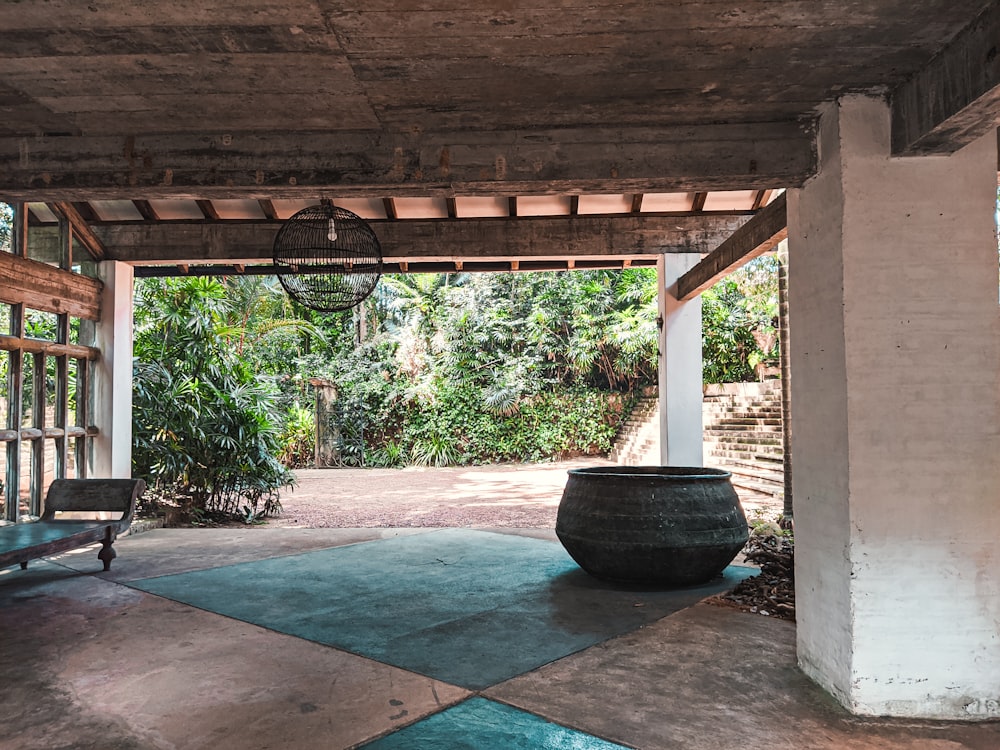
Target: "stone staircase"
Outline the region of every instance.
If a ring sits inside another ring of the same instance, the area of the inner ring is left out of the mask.
[[[707,385],[703,400],[703,428],[705,464],[729,470],[733,475],[732,481],[735,486],[779,498],[783,496],[784,486],[780,382],[771,380],[758,383]]]
[[[609,455],[609,459],[620,465],[640,466],[645,465],[656,465],[660,464],[659,451],[659,404],[658,397],[654,395],[641,398],[636,404],[631,413],[620,429],[614,445]]]
[[[780,381],[767,381],[760,383],[706,385],[703,403],[704,464],[731,471],[734,487],[775,498],[783,497],[784,487]],[[659,465],[659,415],[657,397],[641,398],[621,429],[609,458],[621,465]]]

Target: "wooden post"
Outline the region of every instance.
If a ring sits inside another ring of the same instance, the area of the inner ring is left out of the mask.
[[[20,348],[8,352],[8,411],[7,426],[14,434],[14,438],[6,443],[6,462],[4,522],[16,523],[19,515],[21,440],[23,369],[23,354]],[[27,248],[27,208],[24,202],[11,203],[13,209],[12,248],[12,255],[24,258]],[[24,340],[24,304],[15,302],[10,309],[10,329],[8,333],[19,340]]]
[[[791,433],[792,429],[790,405],[791,391],[790,353],[788,347],[789,335],[789,315],[787,293],[788,265],[788,242],[784,239],[779,245],[777,253],[778,266],[778,294],[779,304],[778,329],[780,366],[783,468],[783,516],[789,522],[793,517]]]
[[[315,423],[316,427],[315,444],[315,468],[326,468],[338,465],[340,461],[339,438],[339,431],[332,417],[334,413],[337,400],[337,393],[335,384],[331,381],[321,378],[311,378],[309,382],[313,386],[315,395]]]
[[[31,458],[29,504],[29,514],[36,517],[41,515],[42,496],[44,488],[44,466],[45,444],[44,434],[46,411],[46,356],[42,353],[32,354],[32,426],[38,434],[31,437]]]

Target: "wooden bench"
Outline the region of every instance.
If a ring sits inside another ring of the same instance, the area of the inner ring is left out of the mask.
[[[137,499],[145,489],[145,481],[130,479],[57,479],[52,482],[45,499],[43,514],[37,522],[14,524],[0,527],[0,569],[19,563],[22,569],[26,569],[28,561],[63,552],[99,541],[103,545],[98,554],[106,572],[117,553],[112,546],[118,534],[128,529],[134,515]],[[77,516],[93,516],[110,512],[118,517],[108,520],[81,519]]]

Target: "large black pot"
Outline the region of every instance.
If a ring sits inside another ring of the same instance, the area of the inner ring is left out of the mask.
[[[678,586],[704,583],[717,575],[730,563],[749,538],[746,518],[727,471],[702,467],[612,466],[571,470],[558,510],[556,533],[569,554],[588,573],[607,580]]]

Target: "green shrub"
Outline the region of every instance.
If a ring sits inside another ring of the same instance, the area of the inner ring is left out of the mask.
[[[281,446],[278,457],[283,465],[290,468],[302,468],[313,465],[315,458],[316,424],[313,412],[303,408],[297,403],[293,403],[286,417],[285,426],[279,437],[279,442]]]
[[[172,280],[146,280],[140,284],[136,316],[133,410],[133,474],[144,478],[155,491],[175,499],[187,513],[198,516],[213,512],[249,521],[280,510],[277,491],[294,480],[277,459],[280,446],[274,403],[276,393],[252,373],[232,343],[241,330],[226,323],[227,297],[224,285],[215,279],[187,278]]]

